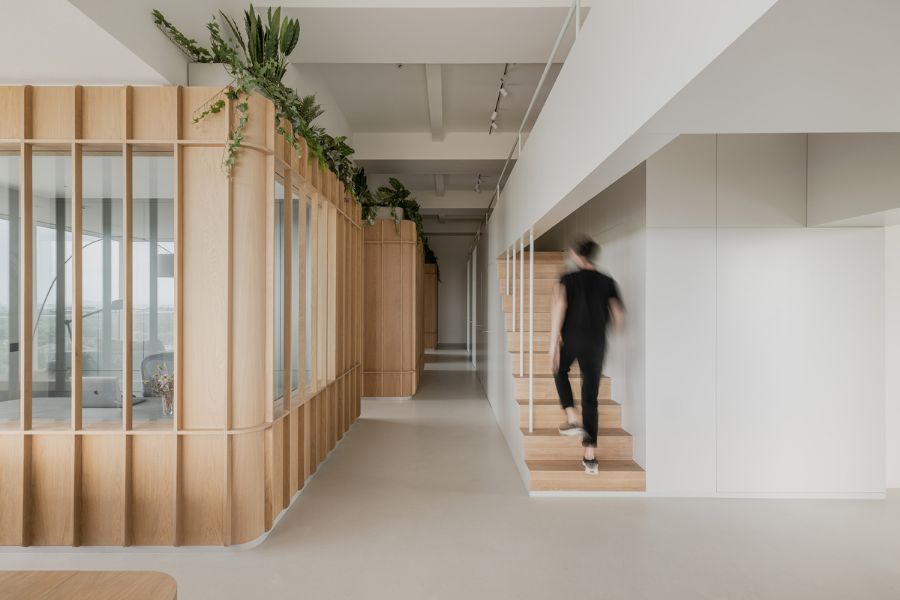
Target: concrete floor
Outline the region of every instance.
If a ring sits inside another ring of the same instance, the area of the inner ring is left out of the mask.
[[[445,352],[432,358],[419,395],[412,401],[365,401],[362,416],[265,542],[250,550],[28,549],[0,550],[0,569],[156,569],[176,577],[180,599],[295,598],[334,599],[544,599],[554,597],[618,599],[900,599],[900,495],[893,493],[887,501],[821,501],[528,498],[478,381],[460,356]]]

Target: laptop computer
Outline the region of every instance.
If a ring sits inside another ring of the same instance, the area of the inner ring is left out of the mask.
[[[120,408],[122,405],[122,394],[117,377],[88,377],[86,376],[82,378],[82,406],[86,408]]]

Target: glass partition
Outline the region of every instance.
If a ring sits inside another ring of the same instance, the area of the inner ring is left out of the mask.
[[[274,214],[274,260],[275,264],[274,285],[274,380],[274,398],[276,407],[281,406],[284,387],[284,277],[284,261],[285,257],[284,236],[284,212],[285,190],[281,181],[276,180],[275,185]]]
[[[0,427],[16,427],[20,417],[19,324],[19,254],[19,176],[20,162],[18,149],[13,151],[0,151],[0,258],[0,332]]]
[[[71,423],[71,311],[72,306],[71,155],[67,152],[34,151],[32,159],[33,263],[33,319],[32,416],[34,428],[68,428]]]
[[[311,230],[312,215],[312,202],[308,198],[305,203],[305,262],[306,266],[305,281],[305,359],[306,385],[310,386],[312,382],[312,305],[313,291],[312,244],[313,242]]]
[[[82,417],[85,424],[107,428],[122,428],[124,321],[123,303],[124,293],[123,196],[123,173],[121,153],[106,153],[85,151],[82,158],[82,343]]]
[[[301,281],[300,277],[301,269],[301,225],[302,218],[300,210],[300,200],[296,193],[292,193],[292,269],[291,302],[292,308],[291,330],[292,334],[291,349],[291,390],[298,390],[300,375],[300,359],[301,351],[300,340],[301,322],[300,318],[301,312]]]
[[[133,262],[132,299],[133,312],[132,335],[132,362],[133,420],[135,428],[171,428],[173,416],[170,407],[172,388],[165,385],[174,375],[175,313],[175,218],[174,187],[175,169],[173,152],[163,152],[134,152],[132,163],[132,258]]]

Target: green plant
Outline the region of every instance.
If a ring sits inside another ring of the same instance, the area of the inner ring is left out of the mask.
[[[343,137],[333,138],[324,129],[311,123],[324,112],[313,95],[302,96],[282,83],[287,67],[287,58],[298,44],[300,37],[300,21],[281,16],[281,8],[268,9],[265,18],[251,6],[244,13],[243,32],[236,20],[220,11],[220,15],[227,27],[229,40],[223,35],[218,22],[213,18],[207,25],[210,43],[208,49],[182,33],[157,10],[152,11],[154,23],[190,60],[203,63],[221,63],[233,81],[208,101],[192,118],[195,123],[210,115],[223,111],[233,101],[239,119],[230,132],[223,165],[230,176],[234,167],[237,153],[241,146],[249,114],[248,96],[255,91],[271,100],[276,110],[276,129],[295,149],[299,149],[299,139],[305,139],[310,155],[327,165],[351,191],[357,200],[362,201],[352,183],[358,169],[349,158],[354,152]],[[282,127],[283,120],[291,124],[290,128]]]

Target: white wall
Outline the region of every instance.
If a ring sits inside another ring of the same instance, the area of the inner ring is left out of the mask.
[[[474,237],[469,235],[449,235],[429,234],[429,244],[437,257],[440,276],[438,288],[438,344],[466,344],[466,263]]]
[[[884,490],[884,247],[882,230],[870,228],[806,229],[806,138],[801,135],[762,135],[754,136],[683,136],[647,161],[647,491],[664,494],[814,495],[879,493]]]
[[[886,408],[885,415],[886,431],[886,484],[888,488],[900,488],[900,225],[885,228],[885,382]]]
[[[514,461],[527,488],[530,478],[524,459],[524,443],[520,428],[519,407],[515,399],[515,389],[510,354],[507,350],[508,346],[496,262],[490,253],[491,241],[488,233],[478,240],[475,265],[477,284],[475,315],[476,326],[475,347],[477,374],[484,388],[495,417],[507,443]]]
[[[640,465],[645,465],[645,358],[646,188],[645,168],[643,164],[634,169],[539,238],[535,243],[537,250],[565,250],[576,235],[588,234],[602,246],[597,267],[617,280],[627,313],[625,331],[620,335],[611,334],[609,349],[603,372],[611,377],[613,398],[623,406],[623,428],[632,434],[634,443],[634,458]]]

